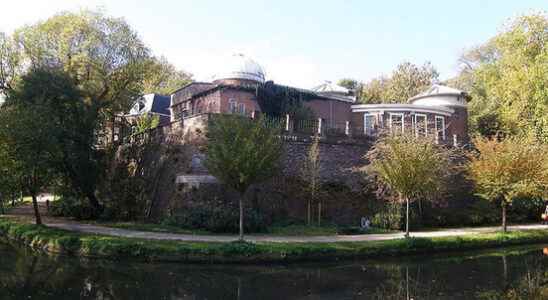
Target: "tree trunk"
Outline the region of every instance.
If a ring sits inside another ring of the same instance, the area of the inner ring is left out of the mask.
[[[99,202],[97,198],[93,192],[88,192],[86,196],[94,209],[96,214],[99,215],[103,212],[103,207]]]
[[[502,229],[505,234],[507,231],[507,222],[506,218],[507,210],[507,204],[503,199],[502,206]]]
[[[244,216],[243,203],[243,196],[244,195],[240,194],[239,205],[240,212],[239,223],[239,240],[242,241],[244,240],[244,233],[243,220]]]
[[[321,200],[318,200],[318,226],[321,226],[321,219],[322,205]]]
[[[308,198],[307,205],[307,225],[310,226],[311,224],[311,200],[312,202],[311,198]]]
[[[37,198],[36,197],[36,193],[32,193],[32,200],[35,217],[35,223],[38,225],[42,225],[42,222],[38,206]]]
[[[409,236],[409,199],[410,198],[406,197],[406,229],[405,237],[408,238],[409,238],[410,234]]]
[[[4,199],[2,198],[2,194],[0,194],[0,214],[5,214],[4,203]]]

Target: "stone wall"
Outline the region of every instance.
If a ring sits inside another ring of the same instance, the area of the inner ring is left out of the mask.
[[[365,165],[366,161],[364,157],[370,147],[368,144],[354,143],[340,143],[328,141],[320,141],[319,146],[320,168],[320,178],[323,183],[341,183],[353,189],[359,188],[362,176],[358,168]],[[307,157],[311,145],[311,141],[288,141],[285,145],[286,150],[283,161],[283,172],[284,176],[295,177],[301,176],[303,165]]]

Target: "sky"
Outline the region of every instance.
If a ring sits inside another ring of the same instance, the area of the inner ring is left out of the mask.
[[[276,82],[309,89],[327,80],[334,82],[341,78],[352,78],[363,81],[382,75],[389,75],[400,62],[407,61],[420,65],[429,60],[438,70],[442,81],[458,73],[457,59],[464,50],[484,42],[501,31],[510,18],[521,14],[548,10],[548,0],[481,0],[437,1],[419,0],[411,1],[395,0],[371,1],[278,0],[226,1],[198,0],[149,1],[133,0],[0,0],[0,31],[9,33],[20,26],[37,22],[64,10],[101,9],[108,15],[124,18],[139,34],[155,55],[163,55],[177,67],[193,74],[195,80],[210,80],[227,57],[234,53],[242,53],[254,59],[264,68],[267,78]]]

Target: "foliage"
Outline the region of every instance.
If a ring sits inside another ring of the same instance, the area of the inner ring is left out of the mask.
[[[158,115],[153,115],[146,114],[139,116],[136,121],[136,125],[135,129],[134,134],[140,134],[145,132],[151,129],[155,128],[159,125],[160,119]]]
[[[122,19],[109,17],[100,12],[84,10],[76,13],[68,12],[60,13],[44,21],[19,28],[9,37],[0,33],[0,91],[4,91],[8,94],[18,89],[20,85],[34,86],[34,90],[29,88],[27,97],[39,96],[42,90],[49,90],[56,100],[47,102],[42,108],[43,117],[50,116],[59,125],[51,128],[45,126],[40,130],[44,135],[57,143],[59,147],[50,159],[56,172],[62,175],[61,183],[72,187],[74,191],[85,196],[96,211],[100,212],[102,207],[96,196],[97,185],[102,177],[100,173],[103,152],[96,147],[107,133],[116,113],[127,110],[135,98],[145,92],[165,92],[187,82],[190,78],[186,73],[177,70],[164,59],[150,56],[150,51],[139,38],[136,32]],[[31,116],[34,109],[21,106],[22,113]],[[23,77],[35,73],[33,82],[24,82]],[[40,127],[40,117],[33,120]]]
[[[208,127],[207,138],[208,136],[206,167],[210,173],[226,186],[235,190],[240,194],[240,237],[243,238],[243,197],[250,186],[267,180],[278,172],[283,146],[281,139],[277,136],[278,130],[267,126],[264,118],[250,119],[234,115],[219,115],[213,117]]]
[[[76,195],[70,195],[69,193],[65,193],[61,198],[56,201],[51,203],[49,212],[52,216],[63,217],[68,217],[73,218],[79,220],[87,220],[94,219],[96,216],[93,207],[91,207],[88,201],[82,201],[84,200]]]
[[[304,92],[300,90],[286,86],[278,85],[270,81],[256,87],[256,97],[262,113],[263,113],[270,117],[282,117],[288,114],[294,118],[310,119],[309,118],[312,112],[304,107],[303,103],[314,98],[312,94]]]
[[[454,170],[454,165],[452,161],[453,153],[450,149],[434,144],[432,140],[408,134],[390,135],[379,139],[367,155],[370,165],[365,168],[378,184],[386,187],[394,193],[399,195],[401,200],[408,201],[421,199],[431,199],[443,192],[447,180]]]
[[[239,229],[239,216],[237,204],[229,202],[227,203],[220,201],[213,202],[209,201],[203,201],[184,209],[176,211],[173,215],[164,220],[163,224],[186,229],[194,229],[205,230],[216,233],[238,233]],[[246,219],[244,226],[245,232],[265,232],[266,228],[269,224],[265,218],[258,212],[248,207],[244,207],[244,212]]]
[[[356,90],[359,86],[359,82],[357,80],[349,78],[343,78],[338,81],[337,84],[338,85],[352,91]]]
[[[438,81],[439,74],[429,61],[421,66],[415,65],[409,62],[404,62],[399,64],[389,77],[382,76],[371,80],[370,82],[362,84],[361,88],[359,101],[363,103],[405,103],[410,98],[422,92],[427,88]]]
[[[503,230],[506,231],[506,208],[516,197],[533,197],[546,195],[548,184],[548,161],[546,145],[541,144],[528,137],[509,137],[503,140],[491,139],[478,137],[473,140],[476,150],[469,155],[470,162],[468,166],[469,177],[475,182],[477,193],[487,200],[502,205],[502,214]]]
[[[374,226],[385,229],[400,230],[402,225],[403,218],[402,211],[402,207],[401,203],[395,202],[390,202],[385,205],[385,208],[380,211],[374,215],[371,221]]]
[[[530,133],[543,142],[548,142],[548,89],[546,82],[548,75],[548,21],[547,13],[531,13],[533,14],[519,16],[507,23],[502,32],[485,43],[469,50],[461,56],[460,61],[462,67],[459,76],[451,81],[460,88],[468,91],[473,99],[469,104],[471,130],[486,136],[493,136],[493,129],[506,135],[525,134]],[[484,132],[485,123],[491,123],[487,126],[492,130]]]
[[[22,185],[27,193],[33,197],[33,202],[37,224],[41,221],[37,208],[36,197],[41,191],[52,183],[63,161],[63,146],[68,146],[58,139],[66,128],[60,127],[59,120],[55,118],[56,112],[56,106],[66,101],[74,100],[79,95],[77,91],[66,78],[49,76],[50,71],[36,70],[24,75],[18,85],[7,93],[7,98],[0,111],[0,121],[2,125],[0,129],[0,138],[3,142],[4,152],[12,162],[9,171],[16,178],[20,178]]]
[[[143,93],[145,94],[154,93],[164,95],[169,95],[176,90],[191,82],[191,74],[176,69],[165,57],[152,57],[145,61],[145,72],[143,84]]]

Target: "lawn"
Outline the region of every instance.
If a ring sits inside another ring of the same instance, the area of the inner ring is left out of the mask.
[[[497,247],[548,242],[548,230],[517,231],[506,233],[485,233],[454,237],[416,238],[375,241],[319,243],[259,243],[237,242],[222,243],[188,242],[140,239],[76,233],[47,227],[21,223],[0,217],[0,233],[6,240],[28,246],[38,251],[49,253],[59,253],[89,257],[101,257],[111,259],[131,259],[145,261],[215,262],[216,263],[246,263],[332,260],[374,257],[398,257],[404,255],[426,254],[448,252],[459,252],[467,250],[492,248]]]

